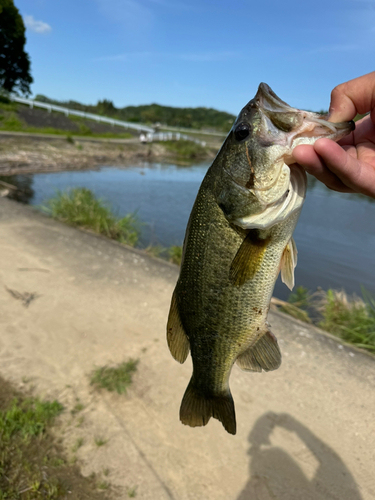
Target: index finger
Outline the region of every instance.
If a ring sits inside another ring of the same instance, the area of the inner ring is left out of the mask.
[[[363,114],[375,109],[375,71],[362,76],[339,85],[333,89],[331,94],[330,115],[329,120],[333,122],[349,121],[355,117],[357,113]]]

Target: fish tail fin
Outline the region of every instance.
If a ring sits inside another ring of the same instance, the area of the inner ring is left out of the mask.
[[[225,393],[208,397],[204,394],[196,387],[192,378],[189,383],[182,400],[180,411],[180,419],[183,424],[193,427],[206,425],[211,417],[218,419],[223,425],[227,432],[231,434],[236,434],[236,421],[234,403],[229,387]]]

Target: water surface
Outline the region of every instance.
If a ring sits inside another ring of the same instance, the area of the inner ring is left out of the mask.
[[[298,265],[296,269],[296,285],[302,285],[312,290],[318,288],[343,288],[350,293],[361,293],[361,284],[370,291],[375,294],[375,203],[368,198],[357,195],[346,195],[330,191],[318,182],[311,182],[301,216],[294,235],[298,250]],[[30,203],[40,206],[58,190],[64,190],[76,187],[87,187],[99,197],[109,202],[117,215],[122,216],[135,211],[143,222],[141,242],[144,246],[150,244],[159,244],[165,247],[182,244],[187,221],[200,184],[209,165],[205,163],[188,167],[153,163],[145,163],[141,167],[127,168],[103,168],[97,171],[65,172],[33,175],[33,187],[34,193]],[[274,294],[281,298],[286,298],[290,292],[282,283],[278,281]]]

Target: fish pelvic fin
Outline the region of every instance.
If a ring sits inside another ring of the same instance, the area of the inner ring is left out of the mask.
[[[178,362],[183,363],[186,359],[188,355],[190,347],[189,341],[181,321],[176,299],[175,291],[172,296],[171,305],[167,323],[167,340],[168,346],[172,355]]]
[[[281,354],[276,337],[274,336],[272,332],[268,330],[256,343],[256,344],[250,347],[239,356],[236,361],[237,364],[242,370],[249,371],[261,372],[262,370],[267,371],[271,371],[277,369],[281,364]]]
[[[183,424],[193,427],[206,425],[211,417],[218,419],[222,424],[227,432],[234,435],[236,434],[236,421],[234,404],[232,396],[229,389],[224,393],[208,396],[202,393],[194,383],[193,377],[189,383],[182,400],[180,411],[180,419]]]
[[[269,241],[269,238],[263,239],[259,238],[257,229],[251,229],[239,248],[232,262],[230,269],[230,278],[233,284],[237,286],[241,286],[249,280],[252,279],[261,266]]]
[[[291,291],[293,288],[295,283],[294,276],[294,270],[297,264],[297,250],[296,245],[292,237],[285,248],[282,256],[280,265],[281,271],[281,279]]]

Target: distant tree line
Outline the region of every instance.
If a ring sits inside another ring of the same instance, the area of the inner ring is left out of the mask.
[[[216,110],[212,108],[199,107],[195,108],[182,108],[166,106],[155,104],[136,106],[129,106],[122,108],[116,108],[112,101],[106,99],[98,101],[97,105],[85,105],[75,101],[56,101],[42,95],[36,95],[35,100],[58,105],[81,111],[98,114],[130,122],[149,124],[157,124],[179,127],[198,129],[212,129],[225,132],[228,132],[233,123],[235,116],[229,113]]]

